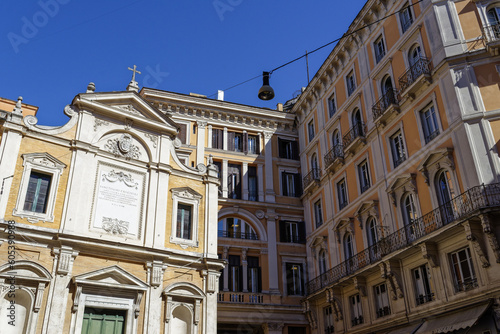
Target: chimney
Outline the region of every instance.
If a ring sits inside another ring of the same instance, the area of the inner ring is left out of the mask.
[[[224,101],[224,91],[222,90],[218,90],[218,97],[217,99],[221,101]]]
[[[277,106],[277,111],[283,111],[283,104],[282,103],[278,103]]]

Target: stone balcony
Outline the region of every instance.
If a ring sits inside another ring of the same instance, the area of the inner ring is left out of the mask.
[[[500,51],[500,23],[496,23],[498,24],[488,25],[483,27],[483,36],[485,43],[486,48],[490,54],[494,56],[498,56],[500,54],[499,49]]]
[[[400,97],[403,99],[409,98],[411,100],[415,99],[415,94],[422,86],[428,85],[432,82],[431,77],[431,63],[428,59],[421,57],[399,78],[400,93]]]
[[[343,142],[344,152],[346,155],[350,153],[354,154],[358,148],[365,144],[366,140],[366,127],[364,123],[361,122],[354,125],[343,137]]]
[[[303,186],[304,192],[306,192],[311,189],[315,185],[319,185],[320,180],[322,175],[322,173],[321,169],[317,168],[312,168],[310,172],[303,178]]]
[[[327,287],[331,287],[343,279],[361,273],[365,267],[379,263],[383,259],[389,259],[396,253],[401,253],[405,249],[413,246],[416,241],[425,237],[431,238],[440,234],[439,230],[449,225],[461,222],[481,214],[500,209],[500,183],[482,185],[474,187],[434,210],[416,219],[410,224],[382,238],[378,242],[313,279],[306,283],[306,291],[309,296]],[[488,238],[495,238],[490,232]],[[498,242],[496,238],[491,242]]]
[[[333,147],[324,157],[325,165],[327,170],[330,171],[335,171],[336,168],[344,162],[344,152],[343,145],[339,144]]]
[[[400,112],[399,105],[399,101],[400,99],[397,90],[391,89],[386,92],[372,107],[373,119],[378,125],[384,125],[392,118]]]

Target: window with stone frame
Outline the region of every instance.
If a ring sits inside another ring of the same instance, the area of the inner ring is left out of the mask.
[[[450,261],[454,282],[456,292],[461,292],[470,290],[478,287],[477,280],[474,269],[474,267],[469,248],[468,247],[454,252],[449,255]]]
[[[183,187],[181,188],[175,188],[171,189],[173,202],[172,205],[172,233],[170,238],[170,242],[186,246],[198,247],[198,213],[200,201],[202,197],[200,194],[188,187]]]
[[[337,192],[338,200],[339,210],[341,210],[348,205],[347,190],[345,179],[343,179],[337,183]]]
[[[432,290],[431,281],[431,276],[428,264],[424,264],[412,270],[412,276],[414,284],[416,301],[416,305],[420,305],[434,300],[434,294]]]
[[[328,100],[328,103],[329,117],[332,117],[336,112],[337,111],[336,104],[335,94],[332,94]]]
[[[361,298],[359,294],[356,294],[349,297],[349,301],[351,314],[351,326],[353,327],[364,323],[362,308],[361,302]]]
[[[332,306],[330,305],[324,308],[323,307],[324,325],[324,333],[327,334],[333,334],[334,332],[334,323]]]
[[[435,110],[434,105],[431,104],[426,107],[420,111],[421,124],[424,136],[425,143],[427,144],[432,140],[439,135],[440,131],[439,130],[438,122]]]
[[[321,199],[317,201],[316,201],[313,206],[314,206],[314,214],[315,224],[317,228],[323,224],[323,219],[322,206]]]
[[[370,188],[371,184],[370,180],[369,165],[367,160],[362,161],[358,166],[358,174],[360,186],[360,193],[363,193]]]
[[[374,286],[374,292],[377,318],[380,318],[388,315],[391,314],[387,286],[385,283]]]
[[[392,155],[393,167],[395,168],[397,167],[406,160],[406,152],[403,137],[401,131],[397,131],[395,134],[390,137],[391,151]]]
[[[377,63],[379,63],[385,55],[386,54],[383,36],[381,34],[374,43],[373,48],[374,46],[376,64]]]
[[[286,281],[287,295],[294,296],[302,296],[304,293],[304,281],[302,264],[298,263],[285,263],[286,275]]]
[[[356,88],[356,83],[354,75],[354,71],[352,71],[345,77],[346,83],[348,96],[352,95]]]
[[[414,19],[411,7],[407,3],[399,12],[399,18],[401,26],[402,31],[403,33],[407,31],[412,24],[414,20]]]
[[[54,219],[54,210],[59,180],[66,165],[57,159],[46,153],[31,153],[21,155],[24,161],[23,166],[24,167],[19,188],[18,196],[15,207],[12,215],[26,218],[31,222],[46,221],[51,223]]]

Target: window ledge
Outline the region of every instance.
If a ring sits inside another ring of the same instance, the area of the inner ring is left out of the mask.
[[[185,249],[189,247],[198,248],[199,244],[199,241],[184,239],[171,236],[170,239],[170,243],[180,245],[181,248]]]

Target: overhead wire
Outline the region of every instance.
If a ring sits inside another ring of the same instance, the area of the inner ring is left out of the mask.
[[[328,46],[340,41],[344,38],[355,34],[364,29],[380,22],[390,17],[400,13],[405,10],[409,7],[412,7],[426,0],[417,0],[417,1],[401,9],[365,25],[349,33],[345,33],[340,37],[329,42],[309,52],[309,51],[302,55],[279,66],[269,71],[269,75],[276,71],[297,61]],[[250,79],[248,79],[223,90],[226,91],[244,84],[248,82],[256,79],[262,77],[262,73]],[[218,94],[216,93],[209,96],[210,98]]]

